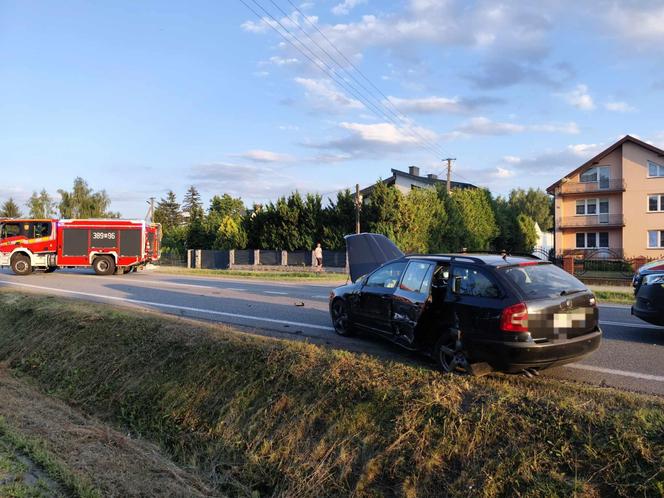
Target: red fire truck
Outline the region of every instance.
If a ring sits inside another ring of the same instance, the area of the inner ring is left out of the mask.
[[[98,275],[107,275],[118,273],[128,273],[149,263],[158,261],[160,253],[161,226],[140,221],[109,219],[70,220],[41,219],[0,219],[0,267],[10,266],[16,275],[28,275],[37,269],[49,273],[59,268],[92,267]]]

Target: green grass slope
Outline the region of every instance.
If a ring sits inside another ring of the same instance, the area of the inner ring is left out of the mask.
[[[557,496],[582,495],[661,496],[664,492],[664,403],[662,399],[547,379],[495,376],[480,378],[460,377],[310,345],[255,337],[220,327],[193,324],[185,321],[67,300],[0,292],[0,358],[13,370],[34,379],[43,389],[89,412],[157,442],[185,466],[194,466],[217,491],[236,496]]]

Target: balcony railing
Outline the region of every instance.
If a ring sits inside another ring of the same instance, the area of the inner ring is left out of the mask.
[[[597,215],[573,216],[565,217],[559,220],[558,226],[561,228],[574,228],[597,227],[621,227],[625,225],[623,214],[599,214]]]
[[[599,182],[564,182],[561,186],[561,194],[590,193],[598,192],[625,191],[625,183],[624,179],[611,179],[609,180],[603,180]]]

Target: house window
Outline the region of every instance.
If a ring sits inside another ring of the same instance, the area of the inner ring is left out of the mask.
[[[593,182],[597,182],[598,180],[598,170],[596,167],[592,167],[587,170],[580,175],[580,182],[585,183]]]
[[[648,233],[648,248],[664,248],[664,230],[649,230]]]
[[[581,249],[604,248],[609,248],[609,232],[580,232],[576,234],[576,248]]]
[[[648,176],[651,177],[664,177],[664,165],[662,165],[655,163],[651,161],[648,161]]]
[[[596,215],[598,212],[598,203],[606,203],[607,213],[608,211],[608,200],[588,199],[576,200],[576,215]]]
[[[648,212],[657,212],[664,211],[664,194],[656,194],[648,196]]]

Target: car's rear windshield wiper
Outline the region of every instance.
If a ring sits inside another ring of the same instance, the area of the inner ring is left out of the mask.
[[[585,290],[583,289],[573,289],[569,290],[564,290],[560,292],[560,296],[565,296],[582,292]]]

